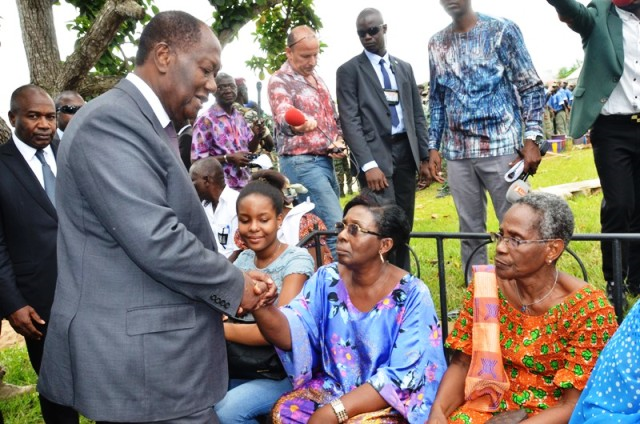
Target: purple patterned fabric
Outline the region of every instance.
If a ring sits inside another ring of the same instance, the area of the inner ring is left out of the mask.
[[[249,152],[248,146],[254,135],[241,113],[234,108],[232,114],[228,115],[217,103],[197,119],[193,127],[192,151],[191,155],[192,161],[211,156],[217,156],[239,152]],[[250,178],[251,172],[248,167],[240,168],[232,164],[224,163],[223,167],[226,184],[231,188],[240,189],[246,185]]]
[[[439,321],[427,286],[420,280],[408,274],[398,283],[392,291],[369,311],[361,312],[352,304],[345,286],[338,273],[338,264],[334,263],[320,268],[306,283],[301,293],[287,306],[282,309],[290,324],[293,347],[291,352],[277,351],[295,388],[320,388],[327,393],[328,402],[366,383],[371,384],[390,405],[411,423],[425,423],[440,381],[446,369]],[[314,408],[319,406],[301,398],[295,408]]]

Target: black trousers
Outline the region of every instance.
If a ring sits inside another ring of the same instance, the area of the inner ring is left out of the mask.
[[[628,116],[619,115],[605,116],[601,114],[594,124],[591,133],[591,141],[593,148],[594,158],[603,191],[603,200],[601,206],[601,221],[602,233],[640,233],[640,123]],[[628,290],[634,294],[640,294],[640,241],[622,243],[622,273],[627,282]],[[601,243],[604,277],[606,281],[613,281],[613,246],[611,242],[605,241]]]
[[[418,171],[412,153],[408,138],[405,135],[392,142],[393,172],[392,178],[387,177],[389,187],[380,192],[374,192],[367,187],[366,178],[365,173],[361,171],[358,176],[361,192],[370,196],[382,204],[395,204],[401,207],[404,211],[407,217],[411,230],[413,228],[416,188],[416,176]],[[410,254],[408,246],[404,245],[395,247],[395,254],[389,255],[389,262],[410,272]]]
[[[39,400],[41,408],[41,411],[45,424],[79,424],[79,417],[77,412],[70,407],[65,406],[52,402],[40,395],[39,396]],[[42,360],[44,345],[44,336],[42,340],[34,340],[26,339],[26,345],[31,364],[38,375]]]

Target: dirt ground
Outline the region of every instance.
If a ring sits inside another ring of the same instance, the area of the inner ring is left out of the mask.
[[[0,349],[2,349],[13,346],[19,344],[24,344],[24,338],[20,335],[16,333],[10,325],[8,321],[2,319],[2,332],[0,336]]]

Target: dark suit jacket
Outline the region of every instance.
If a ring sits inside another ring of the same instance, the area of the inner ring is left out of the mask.
[[[133,83],[125,78],[113,89],[90,102],[78,112],[67,128],[59,150],[56,198],[59,218],[58,247],[58,279],[38,385],[39,392],[54,402],[70,406],[95,421],[132,422],[162,421],[187,416],[212,406],[224,396],[228,381],[225,347],[221,313],[235,316],[244,288],[244,275],[223,256],[217,253],[213,233],[190,178],[150,105]]]
[[[336,81],[337,89],[337,101],[342,129],[345,140],[357,162],[359,168],[370,161],[375,160],[383,173],[388,177],[393,174],[393,164],[391,152],[391,117],[383,89],[373,68],[364,51],[338,68]],[[411,65],[390,55],[391,66],[394,72],[399,90],[400,101],[403,112],[404,122],[417,170],[420,168],[420,160],[428,160],[428,139],[426,121],[422,107],[420,96]]]
[[[48,322],[56,284],[57,267],[56,262],[56,242],[58,218],[55,208],[35,175],[16,146],[14,140],[10,139],[6,144],[0,146],[0,316],[4,317],[27,305],[31,305],[43,319]],[[57,148],[57,143],[51,143],[55,155]]]
[[[622,30],[622,22],[610,0],[594,0],[586,7],[574,0],[546,0],[555,7],[561,20],[567,23],[570,28],[580,34],[583,43],[584,55],[584,63],[576,86],[573,92],[574,98],[571,114],[570,129],[570,135],[574,138],[578,138],[585,134],[596,120],[608,98],[618,83],[623,72],[624,56]]]

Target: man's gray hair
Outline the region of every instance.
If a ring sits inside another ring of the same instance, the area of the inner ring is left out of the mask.
[[[514,204],[519,204],[526,205],[533,209],[539,217],[538,222],[533,222],[531,226],[536,227],[542,239],[559,239],[563,240],[566,248],[573,234],[574,228],[574,219],[573,214],[567,202],[562,198],[553,194],[542,192],[532,192],[517,200]]]

